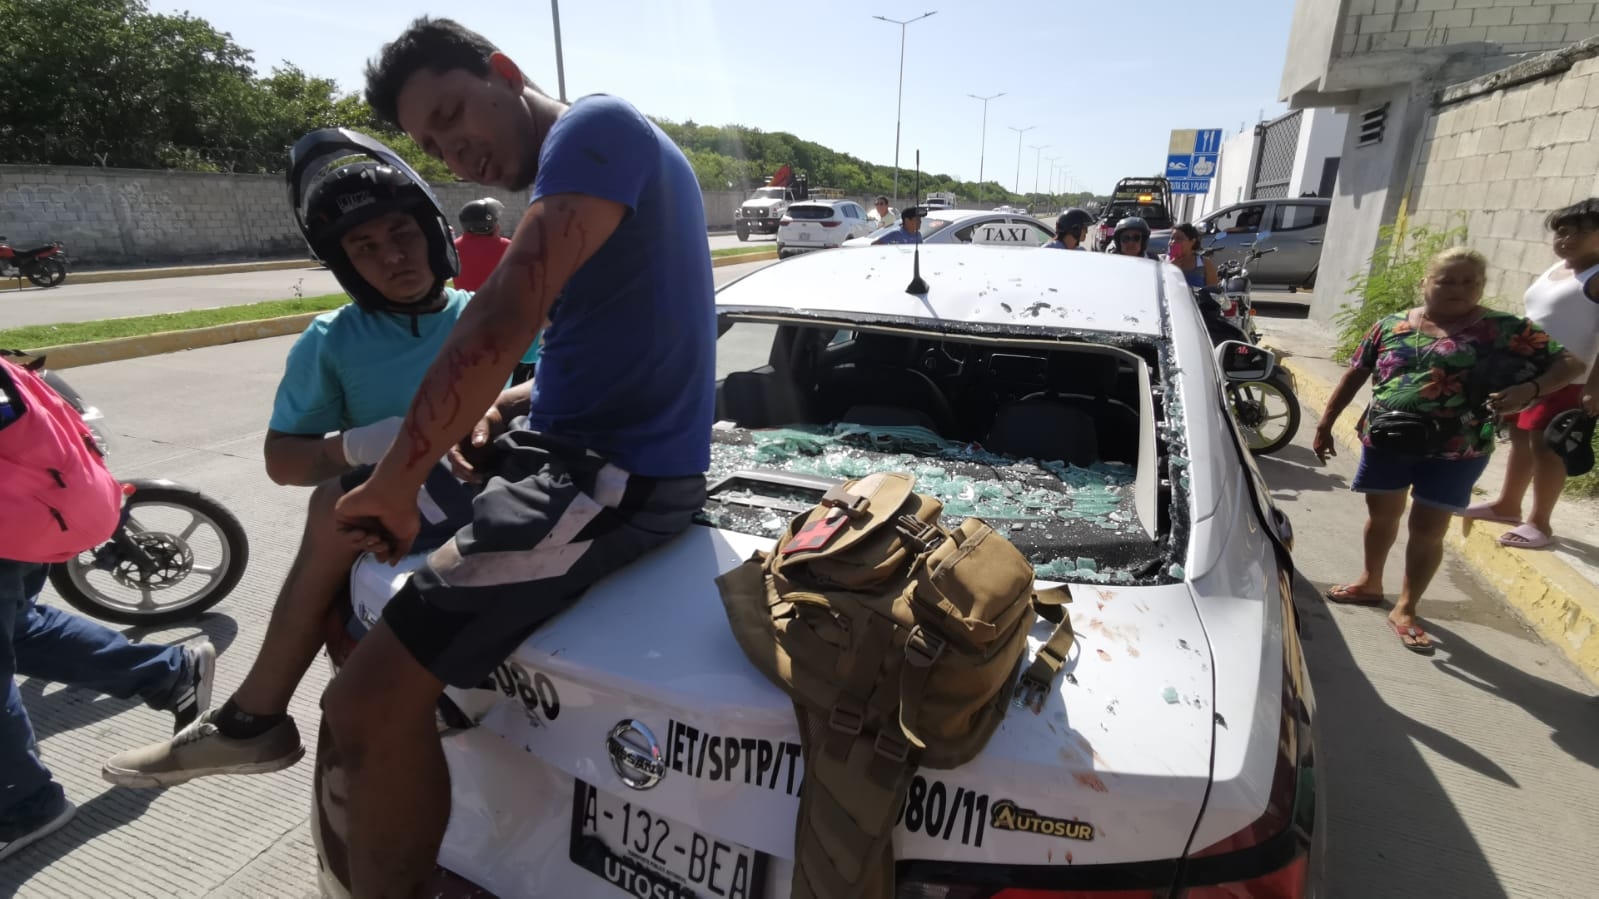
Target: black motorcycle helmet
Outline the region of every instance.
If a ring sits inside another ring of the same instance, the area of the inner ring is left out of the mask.
[[[1069,234],[1081,243],[1085,240],[1088,227],[1092,224],[1093,218],[1088,212],[1079,208],[1070,208],[1058,217],[1055,228],[1055,236],[1058,240]]]
[[[504,210],[503,204],[492,198],[484,198],[469,202],[462,207],[458,215],[458,219],[463,229],[469,233],[489,235],[493,233]]]
[[[1120,242],[1123,234],[1130,231],[1136,232],[1141,235],[1142,247],[1141,253],[1147,253],[1151,234],[1151,230],[1145,220],[1136,216],[1129,216],[1118,222],[1113,232],[1110,251],[1114,253],[1120,253]]]
[[[350,230],[383,215],[398,211],[411,213],[427,237],[429,268],[435,279],[432,296],[441,296],[444,283],[458,273],[459,260],[450,235],[449,222],[427,182],[389,148],[361,133],[339,128],[320,129],[303,136],[290,151],[289,189],[296,220],[312,252],[325,263],[358,306],[367,311],[423,312],[392,302],[357,273],[339,241]]]

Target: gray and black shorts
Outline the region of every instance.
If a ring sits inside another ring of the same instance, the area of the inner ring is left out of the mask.
[[[467,689],[480,685],[539,625],[571,605],[589,586],[686,530],[706,500],[705,477],[651,478],[636,476],[575,445],[536,432],[513,430],[496,440],[492,475],[483,486],[463,485],[439,468],[424,486],[423,525],[414,548],[433,551],[383,610],[383,619],[418,662],[446,684]],[[347,491],[370,472],[366,468],[350,474],[343,483]],[[429,521],[430,502],[437,507]]]

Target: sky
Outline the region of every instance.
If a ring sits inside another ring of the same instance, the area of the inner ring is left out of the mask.
[[[1162,0],[1013,0],[1004,4],[941,0],[817,0],[788,4],[727,0],[568,0],[559,7],[567,98],[601,92],[615,94],[656,118],[787,132],[878,164],[894,163],[901,27],[873,19],[877,15],[903,21],[934,10],[937,14],[907,26],[899,162],[909,172],[919,148],[923,170],[977,181],[978,175],[1024,191],[1048,188],[1054,156],[1055,188],[1108,192],[1118,178],[1162,171],[1171,129],[1223,128],[1227,135],[1286,110],[1277,97],[1294,4],[1285,0],[1223,0],[1208,4]],[[359,90],[363,63],[417,15],[450,16],[489,37],[549,94],[559,94],[550,5],[543,2],[375,0],[148,0],[152,11],[187,12],[207,20],[252,52],[262,74],[287,60],[314,76],[335,78],[342,90]],[[982,97],[1004,92],[987,105],[987,134],[984,140]]]

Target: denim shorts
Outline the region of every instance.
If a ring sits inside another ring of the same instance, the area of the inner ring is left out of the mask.
[[[1472,489],[1486,468],[1488,456],[1465,459],[1441,459],[1427,456],[1396,453],[1365,445],[1351,487],[1356,492],[1376,494],[1399,492],[1409,488],[1411,497],[1415,502],[1456,511],[1463,511],[1470,503]]]

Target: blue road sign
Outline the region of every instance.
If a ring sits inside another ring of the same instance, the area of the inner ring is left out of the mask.
[[[1169,145],[1166,167],[1166,176],[1170,182],[1174,193],[1189,194],[1202,194],[1207,192],[1219,166],[1219,154],[1222,136],[1222,129],[1180,129],[1173,131]]]

